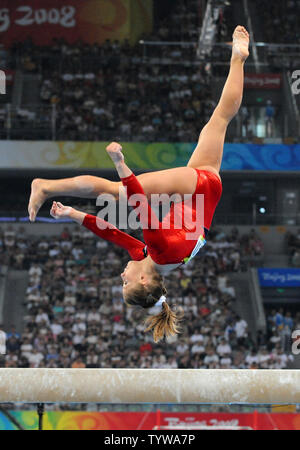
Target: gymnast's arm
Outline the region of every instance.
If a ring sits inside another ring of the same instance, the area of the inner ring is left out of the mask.
[[[145,256],[143,250],[145,246],[144,243],[121,231],[113,225],[100,218],[77,210],[71,207],[65,206],[58,202],[53,202],[53,204],[50,213],[54,218],[68,217],[80,225],[82,225],[98,236],[108,241],[113,243],[126,250],[127,250],[133,260],[142,260]]]
[[[131,170],[125,163],[121,145],[113,141],[106,149],[109,155],[114,163],[119,176],[122,182],[123,186],[127,188],[127,195],[129,206],[136,206],[136,202],[139,202],[139,208],[138,217],[143,227],[143,230],[156,231],[160,229],[160,223],[155,213],[151,208],[143,189],[140,183]]]
[[[142,224],[144,238],[150,253],[151,249],[156,253],[164,253],[168,246],[168,242],[166,230],[162,229],[161,224],[155,213],[151,208],[143,189],[140,183],[131,170],[125,163],[121,145],[113,141],[106,149],[114,164],[124,187],[126,187],[129,206],[135,206],[137,200],[139,203],[139,211],[137,216]]]

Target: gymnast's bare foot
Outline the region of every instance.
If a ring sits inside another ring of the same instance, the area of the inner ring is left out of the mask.
[[[242,59],[240,60],[245,61],[249,55],[249,34],[246,29],[242,26],[237,26],[234,31],[233,34],[232,57]]]
[[[34,179],[31,185],[31,193],[29,201],[28,208],[29,218],[31,222],[35,222],[36,216],[39,210],[47,198],[46,184],[46,180],[40,179],[36,178],[38,179]]]

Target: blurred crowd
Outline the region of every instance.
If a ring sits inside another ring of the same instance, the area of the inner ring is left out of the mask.
[[[264,24],[263,32],[266,42],[290,44],[300,44],[300,21],[299,17],[300,9],[300,4],[298,0],[288,0],[284,2],[280,0],[274,0],[270,2],[267,0],[255,0],[256,6],[259,13],[260,17]]]
[[[264,42],[284,45],[273,46],[272,48],[267,48],[257,49],[262,59],[264,55],[270,66],[271,71],[276,72],[282,72],[283,67],[289,70],[294,70],[298,69],[300,61],[299,51],[300,39],[300,26],[299,17],[300,5],[298,0],[289,0],[285,2],[280,0],[275,0],[271,2],[267,0],[254,0],[255,8],[260,14],[255,18]],[[299,47],[294,47],[297,43]]]
[[[138,43],[132,47],[126,39],[122,42],[106,40],[103,45],[90,45],[79,41],[71,46],[62,39],[54,39],[51,46],[37,46],[29,38],[23,42],[16,42],[12,50],[13,57],[19,58],[21,67],[25,73],[39,74],[40,80],[39,105],[22,107],[13,112],[12,125],[19,130],[13,137],[17,139],[52,139],[55,128],[55,139],[90,141],[100,140],[165,141],[197,141],[200,131],[209,119],[216,103],[212,100],[210,65],[196,60],[196,49],[202,17],[199,13],[198,2],[195,0],[187,2],[178,2],[167,17],[156,24],[151,35],[141,36],[140,41],[177,41],[191,43],[193,45],[147,45]],[[218,28],[223,38],[227,32],[226,21],[223,17]],[[2,118],[4,122],[6,112],[3,108]]]
[[[61,40],[56,40],[51,47],[37,47],[31,41],[19,45],[21,54],[28,52],[33,60],[39,61],[41,74],[39,106],[32,108],[28,107],[20,109],[16,112],[14,119],[18,124],[21,139],[26,138],[29,125],[31,129],[31,137],[34,132],[37,139],[50,139],[55,128],[56,139],[89,141],[113,139],[139,141],[145,140],[178,141],[196,141],[202,128],[209,118],[215,105],[213,101],[210,86],[211,78],[204,63],[185,67],[179,55],[177,64],[172,65],[170,59],[166,57],[165,65],[143,59],[142,46],[131,47],[127,41],[121,43],[107,40],[102,46],[85,44],[81,42],[71,45]]]
[[[182,268],[172,273],[166,280],[168,302],[182,307],[185,315],[181,325],[181,333],[165,342],[154,345],[151,333],[145,335],[143,321],[147,312],[143,309],[127,308],[123,301],[120,274],[128,258],[127,253],[107,242],[97,238],[85,228],[72,226],[63,230],[60,236],[28,237],[23,229],[17,234],[10,226],[4,231],[1,240],[1,257],[5,263],[17,270],[28,270],[28,286],[23,300],[24,312],[23,316],[24,328],[21,336],[13,329],[7,330],[7,353],[4,363],[6,367],[94,367],[185,368],[285,368],[289,361],[287,344],[280,334],[280,324],[276,318],[265,335],[261,333],[257,341],[248,328],[248,323],[235,312],[235,291],[228,281],[228,273],[242,270],[241,261],[254,241],[253,232],[246,236],[240,236],[237,229],[233,228],[227,235],[220,229],[211,229],[210,238],[201,255]],[[285,320],[293,327],[292,317],[287,312]]]
[[[113,137],[117,140],[147,141],[151,140],[170,141],[196,141],[203,126],[209,119],[215,105],[211,100],[210,80],[203,67],[191,68],[141,64],[140,57],[132,65],[132,58],[126,56],[126,50],[115,55],[115,63],[110,61],[114,53],[112,44],[108,43],[104,50],[110,55],[109,59],[100,58],[91,71],[87,72],[73,67],[66,68],[62,73],[48,71],[41,85],[41,101],[48,105],[55,105],[55,113],[57,128],[57,138],[67,140],[105,140]]]
[[[96,43],[92,45],[79,41],[71,45],[61,39],[54,38],[50,46],[35,45],[29,38],[22,42],[16,42],[9,52],[2,49],[3,61],[18,61],[18,67],[25,73],[36,74],[40,80],[36,98],[32,95],[34,105],[23,105],[12,111],[10,121],[6,120],[8,112],[4,104],[0,111],[0,123],[4,126],[2,133],[4,137],[8,136],[7,124],[11,122],[13,139],[46,139],[92,141],[103,140],[193,142],[197,141],[200,131],[209,119],[216,104],[214,99],[212,81],[216,77],[227,76],[231,47],[215,45],[201,61],[195,56],[204,13],[196,0],[177,2],[167,16],[156,21],[151,34],[141,36],[137,45],[130,45],[128,41],[107,40],[101,45]],[[253,22],[254,30],[263,20],[263,42],[299,43],[299,33],[294,25],[298,23],[298,2],[291,0],[285,3],[277,0],[271,3],[264,0],[257,6],[262,15]],[[298,64],[296,49],[283,48],[267,49],[258,47],[260,59],[270,63],[271,71],[282,70],[283,64],[289,68]],[[232,2],[231,8],[220,8],[219,13],[215,18],[217,29],[216,44],[231,42],[232,31],[236,25],[234,11],[239,7],[238,2]],[[294,56],[285,58],[285,53],[293,51]],[[155,45],[150,42],[165,42],[165,45]],[[229,133],[228,138],[233,138]]]
[[[289,310],[284,310],[283,306],[276,309],[271,309],[267,314],[267,331],[269,346],[273,346],[278,344],[278,348],[280,347],[284,353],[285,350],[289,354],[291,347],[291,334],[294,329],[299,329],[300,321],[300,313],[297,313],[294,318]]]

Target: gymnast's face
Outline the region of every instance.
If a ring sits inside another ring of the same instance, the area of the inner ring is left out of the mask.
[[[136,287],[138,285],[137,284],[141,282],[143,278],[142,273],[142,267],[141,261],[129,261],[123,272],[121,276],[123,283],[123,297],[126,298],[126,294],[128,294],[131,289]]]

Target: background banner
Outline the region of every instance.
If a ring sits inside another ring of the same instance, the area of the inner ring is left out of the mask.
[[[300,430],[300,414],[292,413],[259,413],[255,414],[247,413],[165,413],[157,414],[153,412],[129,412],[71,412],[46,412],[43,417],[43,429],[48,430],[152,430],[158,425],[171,427],[176,426],[183,430],[185,426],[193,426],[248,427],[253,429],[268,430],[276,429],[283,430]],[[38,429],[38,419],[36,411],[9,411],[14,417],[25,429],[34,430]],[[0,430],[10,430],[17,429],[2,412],[0,415]]]
[[[248,89],[278,89],[281,87],[282,75],[280,74],[276,74],[268,73],[262,74],[246,73],[244,79],[244,87]]]
[[[0,168],[28,168],[32,169],[45,168],[93,168],[110,169],[114,168],[113,164],[105,150],[109,142],[80,142],[30,141],[8,141],[0,141]],[[300,171],[300,145],[266,145],[244,144],[225,144],[221,170],[232,170]],[[136,143],[130,142],[121,142],[128,165],[134,169],[153,170],[184,166],[185,167],[197,143],[172,143],[160,142],[154,143],[140,142]]]
[[[137,40],[141,33],[152,31],[152,0],[60,0],[42,0],[1,0],[0,7],[0,42],[8,47],[17,41],[23,41],[29,37],[38,45],[44,45],[51,44],[53,38],[63,38],[70,43],[74,43],[79,39],[91,44],[96,42],[101,43],[107,39],[120,40],[127,38],[133,43]]]
[[[258,268],[258,274],[261,287],[300,287],[300,269],[294,268]]]

